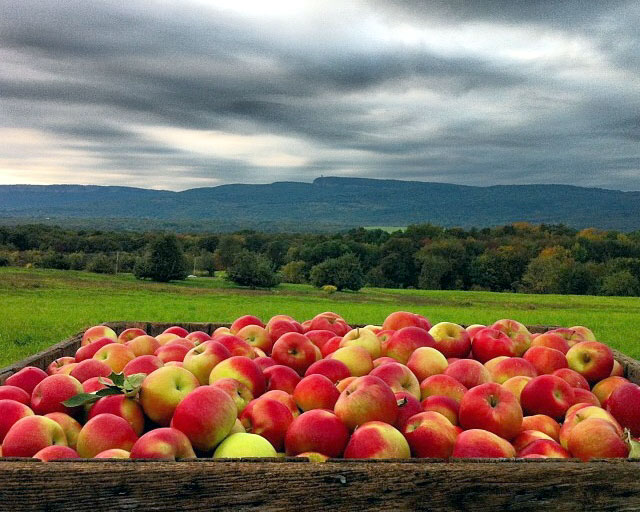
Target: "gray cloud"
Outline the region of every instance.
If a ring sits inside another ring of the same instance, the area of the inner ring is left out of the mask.
[[[640,191],[639,117],[640,105],[640,9],[632,2],[539,1],[515,2],[410,1],[328,2],[285,14],[209,8],[207,3],[101,2],[0,1],[0,136],[8,137],[12,147],[0,151],[0,182],[71,182],[185,188],[235,182],[308,181],[321,174],[439,181],[484,185],[511,183],[565,183]]]

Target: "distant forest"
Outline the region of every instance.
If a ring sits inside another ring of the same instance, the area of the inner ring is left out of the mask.
[[[355,271],[362,274],[363,283],[373,287],[505,291],[512,292],[640,296],[640,231],[626,233],[593,229],[576,230],[564,225],[516,223],[497,227],[478,229],[446,228],[428,224],[418,224],[390,233],[383,230],[358,228],[330,234],[288,233],[266,233],[249,230],[220,234],[179,234],[178,238],[187,258],[190,271],[202,276],[229,269],[238,254],[257,253],[279,273],[282,281],[292,283],[309,283],[314,267],[348,256],[351,262],[356,261]],[[131,272],[158,233],[142,232],[75,230],[34,224],[13,226],[0,226],[0,266],[25,266],[88,271],[102,273]]]

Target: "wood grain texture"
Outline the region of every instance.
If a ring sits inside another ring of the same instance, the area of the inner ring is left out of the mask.
[[[640,507],[639,461],[605,460],[585,464],[574,461],[475,461],[471,462],[391,461],[338,461],[323,463],[215,461],[207,460],[174,462],[108,461],[49,462],[45,463],[18,460],[0,462],[3,479],[0,489],[0,510],[59,511],[131,510],[142,511],[192,510],[277,511],[357,511],[396,510],[535,511],[546,510],[637,511]]]

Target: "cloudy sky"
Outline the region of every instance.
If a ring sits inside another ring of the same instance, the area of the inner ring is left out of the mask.
[[[640,191],[640,2],[606,0],[473,0],[398,1],[386,0],[183,0],[172,2],[145,0],[0,0],[0,184],[26,183],[35,184],[71,183],[137,186],[177,190],[230,183],[266,183],[285,180],[310,181],[321,175],[403,179],[478,185],[541,183],[562,183]]]

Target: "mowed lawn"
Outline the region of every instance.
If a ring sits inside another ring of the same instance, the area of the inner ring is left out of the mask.
[[[335,311],[351,323],[381,323],[389,313],[399,310],[413,311],[427,316],[432,322],[449,321],[465,324],[487,324],[501,318],[512,318],[529,325],[538,324],[563,326],[584,325],[590,327],[599,339],[635,358],[640,358],[640,302],[637,298],[516,294],[483,292],[400,290],[367,288],[357,292],[338,292],[331,295],[307,285],[284,284],[271,291],[241,289],[219,278],[199,278],[177,283],[163,284],[137,281],[130,275],[107,276],[82,272],[8,268],[0,268],[0,367],[41,350],[72,335],[89,326],[107,321],[206,322],[230,322],[242,314],[254,314],[265,320],[276,314],[289,314],[301,322],[323,311]]]

